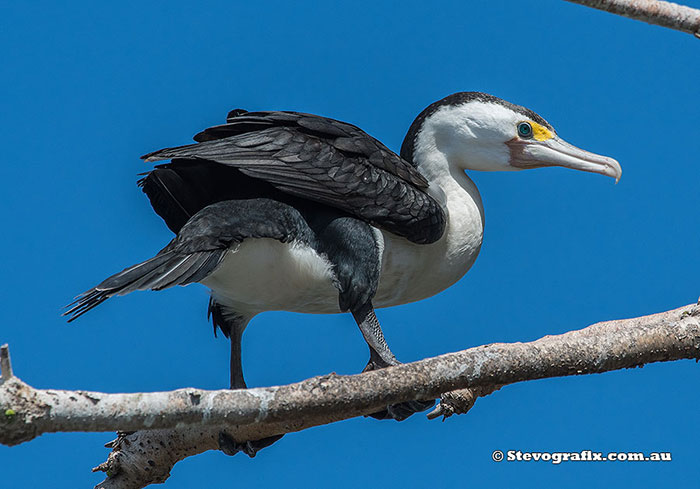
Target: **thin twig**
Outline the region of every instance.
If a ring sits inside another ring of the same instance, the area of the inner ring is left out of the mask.
[[[700,39],[700,10],[670,2],[654,0],[566,0],[571,2],[652,24],[692,34]]]

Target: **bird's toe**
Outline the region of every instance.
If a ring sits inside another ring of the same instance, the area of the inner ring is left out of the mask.
[[[219,432],[219,447],[221,451],[227,455],[232,456],[240,452],[242,452],[252,458],[256,456],[257,452],[264,448],[270,446],[284,436],[282,435],[275,435],[258,440],[254,440],[241,442],[236,441],[225,432]]]
[[[422,401],[414,400],[387,406],[385,410],[368,415],[376,419],[393,419],[399,421],[403,421],[415,413],[424,411],[430,408],[434,405],[435,401],[433,400]]]

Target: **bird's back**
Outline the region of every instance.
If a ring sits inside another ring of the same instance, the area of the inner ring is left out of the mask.
[[[206,129],[195,136],[196,144],[161,150],[144,156],[147,161],[170,159],[169,163],[159,165],[139,182],[155,210],[176,233],[189,218],[207,205],[224,200],[263,197],[290,203],[305,199],[317,205],[335,208],[418,243],[428,243],[439,239],[444,229],[445,219],[439,204],[425,192],[429,184],[412,164],[404,160],[356,126],[320,116],[290,112],[248,112],[237,110],[230,113],[226,124]]]

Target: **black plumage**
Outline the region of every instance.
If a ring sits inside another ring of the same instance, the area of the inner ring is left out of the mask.
[[[63,315],[70,315],[69,322],[74,320],[111,297],[118,295],[123,295],[138,290],[161,290],[176,285],[186,285],[203,279],[218,266],[225,253],[226,249],[197,251],[190,253],[181,253],[174,248],[162,251],[154,257],[111,276],[93,288],[77,297],[74,302],[68,305],[68,309]]]
[[[445,215],[438,202],[425,192],[429,184],[412,164],[397,155],[356,126],[323,117],[293,112],[262,112],[246,113],[239,110],[230,112],[227,124],[209,128],[195,136],[196,144],[160,150],[142,157],[147,161],[172,160],[172,164],[158,167],[141,182],[160,216],[172,222],[171,229],[176,228],[185,220],[187,205],[198,206],[192,194],[203,195],[203,200],[220,199],[220,194],[230,198],[241,198],[240,194],[234,195],[229,187],[210,189],[206,187],[231,182],[234,187],[239,185],[233,181],[243,175],[255,179],[254,185],[267,195],[274,194],[269,186],[282,193],[334,207],[417,243],[426,244],[438,240],[445,229]],[[163,180],[176,181],[178,175],[186,184],[185,198],[172,200],[163,189],[171,187]],[[221,169],[212,169],[212,164],[234,169],[236,173],[225,174]],[[191,173],[184,179],[182,173],[195,168],[202,171],[202,176]],[[194,192],[188,187],[205,187],[206,191]]]
[[[159,289],[200,281],[217,268],[229,246],[248,238],[270,238],[285,242],[293,240],[303,242],[328,258],[332,265],[339,291],[339,309],[346,311],[370,301],[376,291],[379,278],[379,254],[369,222],[417,243],[429,243],[438,240],[445,228],[445,216],[441,207],[426,191],[428,183],[409,160],[403,159],[356,126],[320,116],[293,112],[248,112],[238,108],[228,114],[226,124],[208,128],[194,136],[196,144],[160,150],[142,157],[148,161],[171,159],[169,163],[158,165],[138,182],[154,208],[177,237],[155,257],[112,276],[77,298],[66,313],[73,320],[112,296],[125,294],[134,290]]]
[[[379,280],[379,252],[372,229],[366,222],[329,207],[309,205],[292,197],[287,199],[295,202],[296,206],[268,198],[228,200],[208,205],[194,215],[179,229],[176,237],[154,257],[111,276],[76,299],[66,312],[72,321],[111,297],[139,290],[160,290],[177,285],[185,285],[203,280],[220,264],[225,254],[232,246],[249,238],[269,238],[285,243],[293,241],[312,248],[327,258],[333,269],[335,285],[339,292],[339,306],[342,311],[353,309],[370,301],[376,291]],[[214,314],[215,328],[224,323]],[[186,211],[185,206],[177,207]]]

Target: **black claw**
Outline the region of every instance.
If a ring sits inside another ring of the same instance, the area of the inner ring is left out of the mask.
[[[227,455],[232,456],[239,452],[241,448],[239,444],[228,435],[224,432],[220,432],[218,441],[220,450]]]
[[[252,446],[256,453],[260,450],[271,445],[276,442],[285,435],[281,434],[280,435],[276,435],[268,437],[258,440],[247,442]],[[251,457],[255,457],[255,454],[252,454]]]
[[[221,451],[227,455],[232,456],[241,451],[253,459],[256,456],[257,452],[279,440],[284,435],[276,435],[257,440],[241,442],[236,441],[224,432],[219,432],[219,447]]]
[[[376,419],[393,419],[397,421],[403,421],[415,413],[424,411],[434,406],[435,400],[421,401],[416,400],[387,406],[387,409],[376,413],[370,414],[369,416]]]

